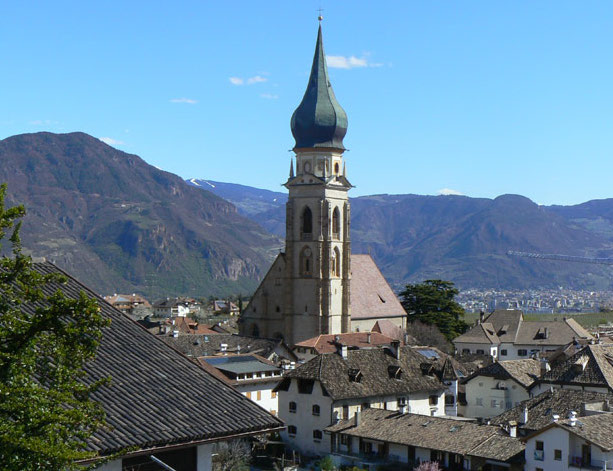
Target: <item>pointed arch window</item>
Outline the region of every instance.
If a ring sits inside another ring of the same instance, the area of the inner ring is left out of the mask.
[[[312,276],[313,270],[313,261],[312,252],[309,247],[304,247],[300,254],[300,274],[303,276]]]
[[[340,212],[338,208],[339,207],[335,207],[332,218],[332,232],[333,238],[338,239],[340,239]]]
[[[330,266],[331,276],[340,277],[341,275],[341,256],[338,247],[336,247],[332,252],[331,257],[331,261]]]
[[[313,216],[310,209],[307,205],[302,212],[301,223],[301,239],[306,240],[312,240],[313,222]]]

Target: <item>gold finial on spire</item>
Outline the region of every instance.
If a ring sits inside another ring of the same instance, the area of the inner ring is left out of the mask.
[[[318,9],[319,14],[318,16],[318,20],[320,23],[323,19],[323,14],[322,16],[323,9],[321,8]]]

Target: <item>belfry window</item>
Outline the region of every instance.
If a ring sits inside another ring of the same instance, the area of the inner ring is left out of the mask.
[[[309,241],[312,237],[313,223],[313,219],[312,212],[308,206],[304,208],[302,213],[301,224],[301,238]]]
[[[338,208],[339,207],[335,207],[332,218],[332,232],[333,238],[338,239],[340,238],[340,212]]]
[[[311,276],[313,272],[313,261],[312,252],[309,247],[304,247],[300,254],[300,274],[303,276]]]
[[[339,164],[337,161],[334,165],[334,172],[337,176],[339,173]]]
[[[337,247],[332,251],[330,265],[331,276],[341,277],[341,269],[340,267],[341,263],[340,256],[340,252],[338,248]]]

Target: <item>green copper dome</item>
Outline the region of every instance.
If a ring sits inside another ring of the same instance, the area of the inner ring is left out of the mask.
[[[317,42],[310,76],[307,88],[301,103],[294,112],[291,119],[291,130],[296,142],[295,148],[330,148],[345,150],[342,142],[347,130],[347,115],[336,99],[329,80],[322,39],[322,31],[320,26],[318,32]]]

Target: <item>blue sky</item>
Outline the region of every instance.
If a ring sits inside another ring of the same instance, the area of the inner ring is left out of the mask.
[[[141,2],[25,1],[3,3],[0,25],[2,72],[0,76],[0,138],[27,132],[47,131],[58,132],[82,131],[109,140],[119,149],[142,156],[149,163],[182,176],[228,181],[277,190],[286,178],[293,144],[288,122],[305,89],[316,37],[318,7],[324,8],[324,43],[336,96],[350,118],[345,145],[348,177],[355,186],[353,196],[378,193],[436,194],[445,189],[472,196],[491,197],[506,193],[520,193],[542,204],[571,204],[613,195],[613,1],[538,1],[404,1],[374,2],[342,0]]]

